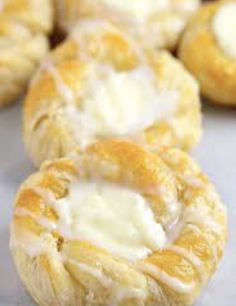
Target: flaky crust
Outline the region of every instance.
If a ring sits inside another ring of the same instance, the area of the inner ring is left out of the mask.
[[[226,213],[213,186],[195,163],[184,153],[177,149],[161,147],[155,155],[134,144],[119,140],[97,142],[83,152],[79,150],[69,157],[45,163],[38,172],[30,177],[21,187],[16,198],[11,229],[11,250],[21,278],[32,296],[39,305],[124,305],[151,305],[179,305],[183,306],[192,304],[215,270],[222,255],[226,237]],[[157,221],[161,223],[166,232],[171,238],[169,242],[162,250],[156,251],[145,258],[131,263],[120,259],[108,252],[85,241],[67,239],[56,230],[48,230],[49,221],[57,222],[59,218],[53,208],[53,201],[64,198],[68,192],[69,185],[75,178],[87,182],[96,179],[111,182],[137,190],[148,199]]]
[[[10,1],[2,0],[0,2],[0,107],[14,102],[25,90],[28,82],[39,63],[48,51],[48,44],[47,35],[51,31],[52,25],[52,13],[51,0],[31,0],[8,0]]]
[[[218,44],[212,29],[212,20],[219,8],[226,3],[232,2],[236,3],[236,1],[229,0],[223,1],[214,1],[204,4],[194,19],[190,23],[186,29],[180,44],[178,53],[180,58],[193,75],[198,79],[203,95],[218,104],[236,106],[236,61],[225,53]]]
[[[36,166],[45,160],[63,156],[75,148],[83,138],[80,127],[76,126],[76,118],[68,115],[68,109],[73,109],[73,114],[79,113],[79,108],[83,103],[83,98],[80,98],[84,90],[84,76],[90,64],[94,62],[105,66],[109,65],[115,73],[131,71],[140,67],[147,67],[154,75],[161,90],[174,90],[177,95],[177,107],[171,118],[158,120],[152,125],[132,136],[136,141],[154,150],[159,145],[171,145],[180,147],[184,149],[188,149],[198,142],[201,134],[201,114],[198,87],[194,79],[187,73],[182,64],[165,51],[158,53],[154,51],[145,52],[122,32],[110,24],[96,20],[82,22],[79,26],[79,35],[76,30],[72,36],[55,50],[44,64],[33,82],[25,100],[24,109],[24,137],[27,150]],[[89,76],[96,72],[96,66],[90,69]],[[60,88],[63,88],[64,96],[57,85],[60,78]],[[68,97],[68,91],[72,98]]]
[[[82,0],[78,1],[74,0],[54,0],[57,14],[57,19],[60,28],[67,32],[71,30],[78,19],[85,18],[101,18],[104,20],[111,20],[124,29],[135,35],[138,40],[143,42],[144,46],[149,46],[161,48],[174,49],[179,41],[179,37],[190,17],[196,12],[200,5],[200,0],[172,0],[168,1],[158,0],[155,2],[156,8],[154,7],[144,22],[139,20],[131,14],[120,11],[111,3],[110,4],[102,0],[96,0],[92,1],[86,0]],[[154,5],[154,1],[150,5],[150,6]],[[139,11],[143,11],[142,7]]]

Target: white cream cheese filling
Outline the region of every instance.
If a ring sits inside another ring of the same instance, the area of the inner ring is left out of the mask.
[[[166,120],[171,121],[178,107],[178,99],[179,93],[175,90],[168,90],[160,87],[156,78],[152,70],[145,66],[141,66],[135,69],[127,71],[116,71],[111,67],[93,62],[89,64],[83,80],[83,89],[77,96],[63,80],[58,71],[53,64],[45,62],[44,66],[54,79],[58,92],[65,102],[63,113],[63,117],[67,118],[73,131],[74,136],[82,148],[96,140],[96,138],[117,137],[128,137],[132,138],[146,128],[162,120]],[[78,106],[74,102],[79,98],[80,102]]]
[[[68,195],[64,198],[55,202],[54,207],[59,217],[59,221],[58,228],[62,235],[69,237],[73,239],[90,241],[92,243],[107,250],[118,257],[131,261],[143,258],[154,251],[163,247],[166,242],[166,235],[161,225],[155,221],[154,215],[145,198],[137,192],[109,183],[91,183],[74,182],[70,186]]]
[[[147,19],[149,16],[157,11],[167,8],[169,5],[169,0],[117,0],[102,0],[104,3],[118,10],[123,13],[128,14],[129,14],[137,19],[142,21],[143,20]]]
[[[171,118],[175,113],[177,106],[177,92],[160,89],[151,70],[145,67],[141,67],[130,71],[118,72],[108,67],[103,68],[100,72],[98,65],[98,69],[93,69],[88,73],[89,77],[85,84],[85,90],[82,94],[81,112],[82,126],[86,126],[88,136],[93,135],[100,137],[122,136],[133,135],[158,121]]]
[[[227,56],[231,57],[236,60],[236,3],[230,2],[221,6],[216,13],[213,19],[212,27],[213,29],[214,34],[220,47],[224,52]]]

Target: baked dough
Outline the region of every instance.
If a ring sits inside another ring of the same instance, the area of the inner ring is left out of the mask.
[[[124,28],[147,46],[162,48],[174,49],[176,46],[180,35],[189,19],[193,14],[200,7],[200,0],[126,0],[92,0],[94,1],[86,0],[54,0],[57,14],[57,19],[61,28],[68,33],[73,28],[78,18],[101,18],[105,20],[111,20]]]
[[[39,305],[102,305],[138,306],[151,305],[191,305],[216,269],[224,248],[227,228],[226,212],[213,186],[188,155],[177,149],[160,147],[155,155],[132,143],[120,140],[105,140],[89,146],[85,151],[76,151],[69,157],[44,163],[39,172],[31,176],[21,187],[15,201],[13,221],[11,227],[11,250],[20,276],[29,292]]]
[[[203,95],[218,104],[236,106],[236,44],[235,40],[236,32],[236,1],[229,1],[216,1],[205,4],[200,10],[196,17],[191,21],[184,34],[179,49],[179,56],[189,70],[199,81]]]
[[[39,63],[48,51],[48,41],[46,37],[51,30],[52,26],[52,9],[50,0],[0,0],[0,107],[15,101],[24,91],[29,80]]]
[[[178,61],[165,51],[158,53],[154,51],[145,52],[129,37],[109,23],[97,20],[90,21],[86,20],[81,22],[73,31],[70,38],[56,49],[42,66],[39,72],[33,81],[25,101],[24,110],[24,137],[27,150],[36,166],[41,164],[43,160],[64,156],[79,145],[83,148],[98,139],[109,138],[129,138],[153,150],[159,145],[172,145],[187,149],[191,148],[198,141],[201,134],[201,116],[198,87],[197,83]]]

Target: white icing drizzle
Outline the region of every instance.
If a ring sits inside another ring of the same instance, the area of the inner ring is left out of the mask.
[[[75,96],[73,92],[69,86],[65,83],[56,67],[55,66],[50,60],[46,61],[42,64],[42,69],[46,70],[53,78],[55,82],[56,86],[58,92],[64,100],[68,105],[74,105],[75,101]]]
[[[203,211],[198,208],[192,205],[186,208],[185,207],[183,219],[185,223],[191,223],[195,224],[204,225],[208,227],[214,234],[219,235],[221,232],[221,225],[214,220],[213,221],[213,217],[208,210],[204,211]]]
[[[168,235],[169,237],[169,241],[173,243],[179,236],[184,227],[192,225],[197,226],[205,226],[215,235],[219,235],[221,232],[221,225],[214,220],[213,219],[213,215],[212,217],[211,212],[206,209],[202,211],[201,209],[192,205],[191,205],[183,209],[182,214],[177,223],[173,224],[170,226]]]
[[[51,221],[47,218],[43,217],[40,217],[36,214],[32,212],[28,209],[24,208],[16,208],[14,212],[14,215],[19,216],[27,216],[31,218],[38,224],[44,227],[50,231],[56,230],[57,229],[57,225],[56,222]]]
[[[211,251],[213,258],[214,263],[217,264],[218,260],[217,248],[216,244],[211,244],[206,240],[204,241],[207,243],[208,247]],[[205,237],[202,234],[202,232],[199,227],[200,226],[198,226],[194,224],[188,224],[188,228],[189,228],[198,235]]]
[[[18,239],[11,238],[11,248],[13,249],[18,247],[24,251],[28,256],[32,258],[45,254],[47,254],[49,251],[48,245],[42,240],[40,239],[36,239],[36,237],[35,236],[32,240],[28,238],[26,239],[28,240],[16,238]]]
[[[160,268],[149,263],[143,263],[138,265],[138,268],[143,272],[148,274],[163,283],[171,288],[175,291],[180,293],[184,293],[186,294],[191,292],[194,288],[194,282],[189,283],[185,283],[178,279],[172,276],[171,276],[164,271],[160,269]]]
[[[191,206],[190,206],[186,208],[185,208],[179,221],[170,228],[168,234],[169,242],[170,244],[175,242],[177,238],[181,235],[182,230],[186,227],[191,228],[196,234],[204,237],[203,233],[199,227],[203,225],[208,226],[209,230],[215,235],[219,235],[221,231],[221,225],[212,220],[211,214],[210,216],[209,213],[205,212],[205,214],[197,209]],[[207,240],[206,242],[212,254],[214,262],[217,263],[218,259],[217,250],[217,244],[210,244]]]
[[[205,187],[204,182],[199,178],[193,175],[189,175],[183,174],[182,176],[181,174],[181,179],[189,186],[195,188],[201,188]]]
[[[74,259],[72,259],[67,256],[63,254],[62,256],[65,263],[67,261],[75,266],[80,270],[90,275],[96,279],[102,286],[109,289],[111,293],[111,295],[106,304],[108,306],[115,306],[119,305],[120,302],[126,299],[133,298],[140,300],[141,299],[145,299],[146,295],[144,291],[140,288],[136,288],[122,285],[113,280],[109,277],[105,276],[103,272],[100,270],[87,264],[78,261]]]
[[[102,286],[110,290],[111,294],[106,304],[108,306],[118,306],[120,302],[125,299],[134,298],[139,300],[146,298],[146,294],[141,288],[137,288],[126,286],[120,284],[108,277],[100,270],[85,263],[80,262],[76,260],[70,258],[64,254],[57,251],[56,246],[49,242],[48,238],[48,234],[43,234],[39,236],[33,235],[28,232],[22,233],[18,233],[12,224],[11,230],[11,234],[10,245],[11,249],[19,248],[23,250],[26,254],[32,258],[42,255],[47,255],[45,254],[56,256],[60,260],[70,263],[74,265],[80,270],[90,275],[96,279]]]
[[[38,186],[30,186],[31,190],[36,193],[36,194],[42,198],[45,203],[53,208],[54,208],[56,201],[57,200],[55,196],[52,191],[48,190]]]
[[[221,212],[225,214],[227,211],[227,207],[221,202],[220,198],[215,189],[213,185],[211,184],[210,183],[206,189],[207,194],[206,195],[210,202],[211,201],[213,203],[217,203],[216,206],[217,204],[217,209]]]
[[[167,226],[168,244],[174,243],[179,236],[185,224],[184,223],[180,216],[178,216],[178,217],[173,223],[168,226]]]
[[[25,232],[18,232],[13,223],[11,226],[10,247],[12,249],[20,248],[21,249],[31,258],[39,256],[45,254],[54,254],[58,253],[55,248],[52,247],[52,244],[49,243],[48,238],[48,233],[37,236],[36,235],[29,232],[23,231]]]
[[[84,112],[74,105],[67,105],[65,108],[61,109],[61,116],[65,118],[67,118],[67,122],[70,123],[71,129],[72,127],[72,132],[76,141],[76,142],[80,147],[82,149],[86,148],[87,146],[96,140],[93,130],[93,123],[90,117]]]
[[[135,288],[130,287],[121,285],[117,283],[116,283],[113,290],[114,290],[115,293],[113,298],[112,296],[111,299],[107,302],[107,306],[118,306],[123,300],[128,299],[144,300],[146,298],[146,294],[141,289]]]
[[[20,209],[19,211],[17,208],[15,213],[20,215],[23,216],[28,216],[34,219],[34,221],[38,223],[40,225],[45,226],[46,229],[50,231],[54,230],[60,232],[60,234],[64,237],[71,239],[75,239],[74,235],[73,234],[69,228],[70,223],[70,219],[68,216],[67,209],[63,203],[60,203],[60,209],[58,209],[58,201],[55,197],[53,193],[48,190],[36,186],[32,186],[31,189],[43,199],[44,203],[48,205],[53,208],[56,213],[59,213],[58,218],[59,216],[59,220],[55,222],[50,220],[46,218],[41,218],[37,216],[27,209]],[[65,224],[61,223],[60,222],[60,217],[64,218],[62,219]]]
[[[79,172],[79,177],[82,179],[86,178],[86,174],[89,174],[89,178],[90,177],[92,178],[90,179],[99,180],[99,178],[96,172],[97,171],[89,171],[90,167],[96,162],[100,161],[102,163],[103,161],[98,160],[95,155],[90,153],[86,153],[86,158],[84,154],[79,154],[78,152],[74,151],[73,151],[68,154],[68,158],[72,161],[77,171],[78,174]],[[107,165],[110,164],[112,168],[112,164],[110,163],[107,163]]]
[[[108,277],[104,275],[101,270],[98,269],[89,265],[78,261],[74,259],[67,257],[69,256],[62,255],[64,262],[68,262],[74,265],[80,270],[90,275],[100,282],[103,287],[108,288],[112,285],[112,280]]]
[[[51,206],[58,215],[59,218],[57,222],[54,222],[49,220],[45,220],[46,218],[43,219],[36,216],[26,209],[24,211],[20,211],[21,215],[24,215],[32,217],[39,224],[44,225],[49,230],[55,230],[59,232],[62,236],[67,238],[70,239],[74,239],[78,238],[73,235],[73,233],[70,228],[70,222],[71,224],[70,216],[68,216],[68,212],[66,206],[67,202],[64,206],[62,201],[61,203],[60,201],[60,209],[58,206],[58,201],[55,197],[53,193],[47,190],[40,187],[34,186],[32,186],[31,189],[40,196],[47,205]],[[63,222],[61,223],[60,217],[61,217]]]
[[[205,268],[203,263],[200,259],[200,258],[195,255],[191,252],[187,251],[185,248],[174,245],[173,245],[166,248],[164,249],[166,250],[170,250],[180,255],[181,255],[191,262],[191,263],[197,271],[199,275],[202,284],[204,284],[206,281],[206,277]]]
[[[204,241],[208,244],[207,245],[210,250],[213,257],[213,260],[216,265],[218,261],[218,259],[217,247],[216,243],[212,244],[210,243],[206,240]],[[192,224],[188,224],[188,228],[189,228],[194,232],[200,236],[201,236],[205,237],[202,234],[201,230],[198,225]]]
[[[179,216],[180,213],[182,208],[183,208],[182,204],[177,200],[176,196],[175,196],[171,193],[166,190],[166,188],[160,187],[159,187],[156,192],[162,199],[166,205],[166,206],[168,213],[169,214],[177,216]]]

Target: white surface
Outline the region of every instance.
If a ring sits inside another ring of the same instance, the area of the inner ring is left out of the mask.
[[[204,291],[200,299],[197,301],[196,306],[236,306],[236,206],[236,125],[236,111],[229,109],[223,109],[210,106],[204,107],[204,123],[205,127],[204,136],[201,143],[194,153],[195,157],[214,182],[228,207],[229,215],[229,240],[225,255],[218,272],[214,276],[211,282]],[[35,305],[25,291],[19,280],[12,262],[8,246],[9,235],[8,231],[11,215],[14,195],[21,181],[27,177],[33,170],[32,166],[24,153],[21,137],[21,109],[20,105],[16,105],[0,112],[0,218],[0,306],[31,306]]]

